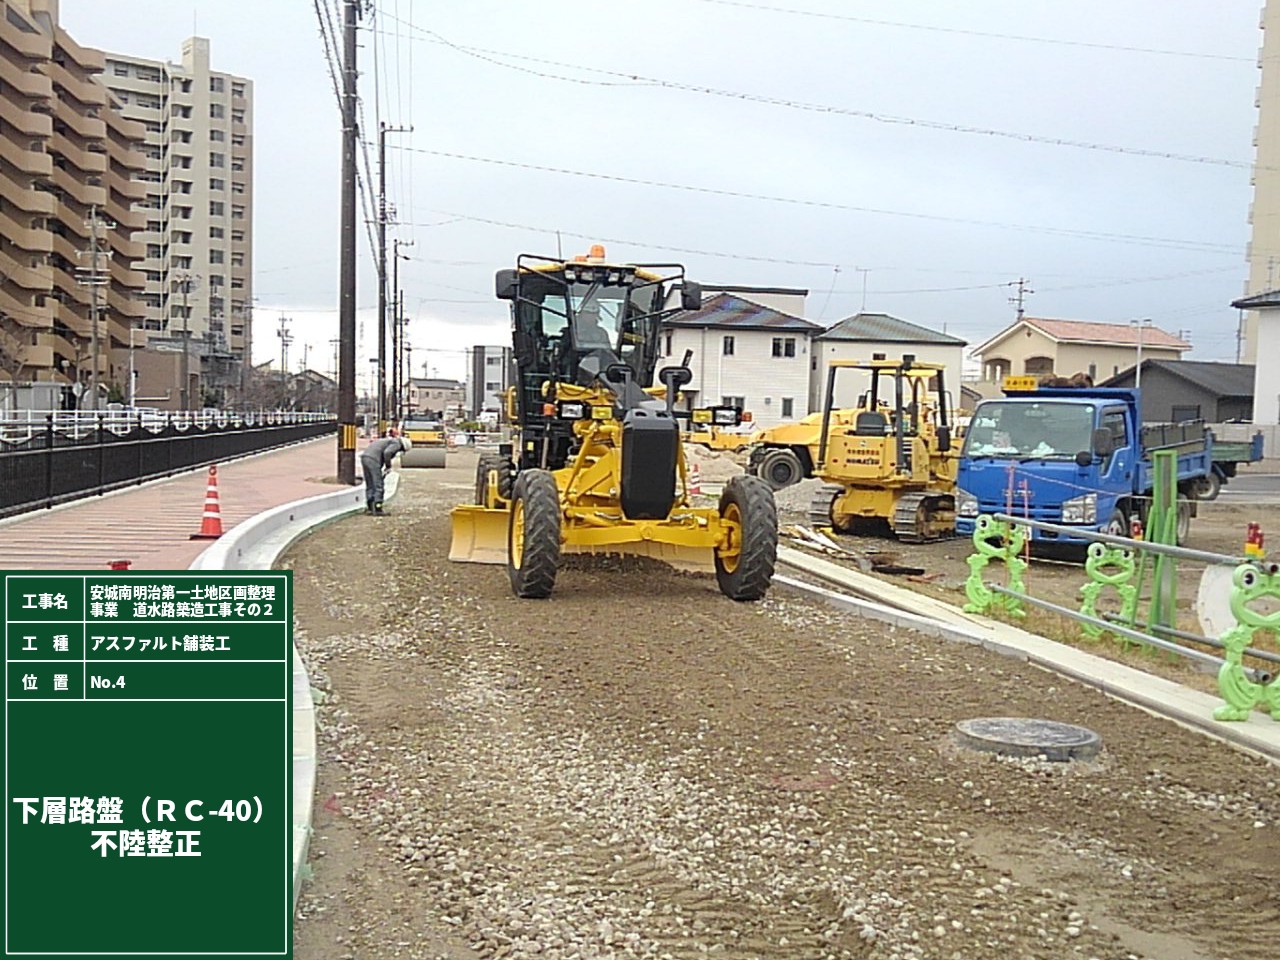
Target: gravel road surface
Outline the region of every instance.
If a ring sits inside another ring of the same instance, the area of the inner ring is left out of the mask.
[[[295,948],[300,958],[740,958],[1159,958],[1163,960],[1273,960],[1280,937],[1280,770],[1034,668],[969,647],[884,628],[779,592],[760,604],[736,604],[721,597],[711,577],[678,574],[654,562],[572,558],[547,602],[512,598],[503,568],[448,563],[448,508],[470,496],[475,459],[464,451],[443,471],[408,471],[387,518],[355,517],[320,530],[285,556],[296,580],[298,643],[319,691],[320,765],[312,855],[315,874],[300,902]],[[1006,760],[961,751],[949,741],[954,722],[975,716],[1033,716],[1088,725],[1104,738],[1103,756],[1089,766]]]

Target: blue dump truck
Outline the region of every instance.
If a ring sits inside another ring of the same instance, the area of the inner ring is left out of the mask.
[[[971,536],[977,515],[1002,512],[1063,525],[1128,536],[1131,519],[1145,520],[1153,485],[1153,451],[1164,449],[1177,451],[1178,498],[1178,542],[1186,540],[1198,497],[1206,492],[1207,479],[1215,475],[1214,436],[1202,422],[1141,426],[1139,392],[1133,389],[1086,387],[1039,387],[1035,378],[1008,378],[1004,398],[980,402],[967,429],[958,469],[956,494],[957,534]],[[1035,529],[1033,544],[1086,544],[1085,539]]]

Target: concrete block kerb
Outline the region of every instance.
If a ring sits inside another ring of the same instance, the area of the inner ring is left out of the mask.
[[[364,510],[365,495],[363,486],[353,486],[297,501],[268,510],[240,524],[203,552],[188,568],[194,570],[271,570],[280,556],[293,543],[323,525]],[[292,775],[293,791],[293,847],[292,882],[293,902],[296,907],[307,862],[316,778],[315,706],[309,676],[295,645],[291,650],[293,695]],[[398,492],[398,474],[392,472],[387,478],[384,500],[391,500]]]

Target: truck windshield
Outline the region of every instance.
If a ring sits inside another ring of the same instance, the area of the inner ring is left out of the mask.
[[[965,457],[1024,458],[1073,458],[1078,452],[1090,450],[1095,410],[1087,404],[1060,402],[991,401],[980,404],[967,429],[963,453]]]

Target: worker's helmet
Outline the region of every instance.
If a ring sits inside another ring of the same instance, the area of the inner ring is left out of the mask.
[[[399,438],[400,440],[404,451],[412,450],[412,442],[407,435],[403,435]]]

